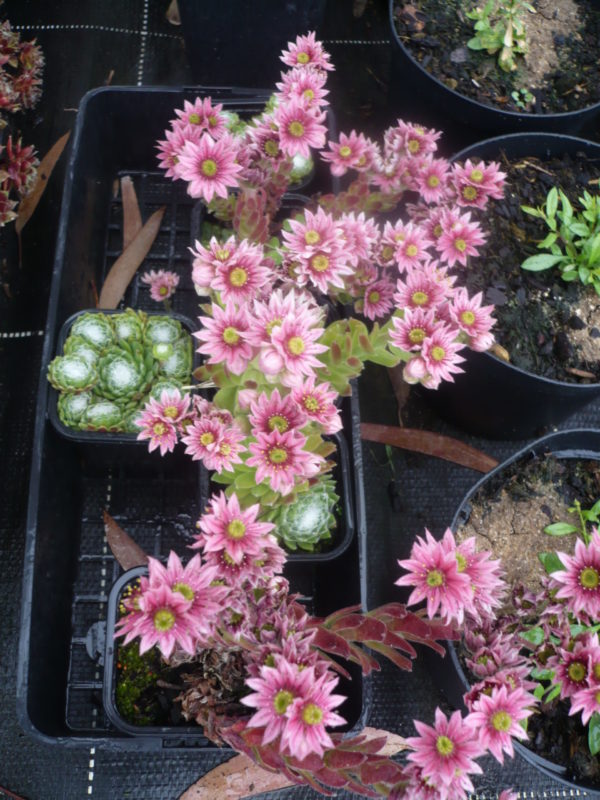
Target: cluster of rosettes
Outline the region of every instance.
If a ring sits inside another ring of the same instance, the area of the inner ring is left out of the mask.
[[[491,560],[488,552],[476,552],[474,538],[457,544],[449,528],[439,542],[427,531],[425,538],[418,538],[413,546],[410,559],[398,562],[408,573],[397,581],[398,585],[414,586],[407,605],[426,601],[428,618],[439,613],[446,622],[453,621],[462,626],[465,645],[472,655],[466,664],[481,679],[464,697],[469,713],[463,718],[458,710],[448,720],[438,708],[433,728],[415,720],[419,736],[406,740],[413,750],[407,758],[414,764],[408,771],[415,790],[435,786],[438,793],[408,794],[409,797],[440,797],[465,798],[473,789],[469,775],[482,772],[474,760],[488,751],[502,764],[505,754],[514,755],[512,738],[526,739],[527,734],[521,723],[532,714],[538,699],[529,691],[537,685],[529,679],[531,664],[521,652],[523,642],[516,634],[498,629],[496,618],[505,590],[505,581],[499,576],[500,562]]]
[[[5,146],[0,144],[0,227],[16,218],[17,214],[16,209],[20,199],[24,197],[31,189],[37,174],[38,159],[32,146],[23,146],[20,138],[16,141],[9,135]]]
[[[163,140],[158,144],[160,164],[169,178],[187,180],[189,194],[209,202],[215,197],[227,197],[228,189],[235,188],[245,181],[255,182],[281,170],[291,176],[295,166],[301,173],[310,158],[310,149],[323,147],[326,139],[325,110],[327,92],[324,88],[327,70],[333,69],[327,55],[312,33],[300,38],[283,54],[282,60],[292,68],[284,73],[268,109],[248,125],[241,123],[238,116],[223,110],[222,104],[213,105],[210,98],[184,102],[184,110],[176,110],[177,118],[172,120]]]

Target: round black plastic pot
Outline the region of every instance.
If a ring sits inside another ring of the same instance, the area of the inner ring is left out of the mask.
[[[314,31],[321,26],[327,0],[252,0],[178,0],[182,29],[193,82],[247,87],[256,86],[272,86],[279,77],[281,65],[278,57],[289,41],[294,41],[298,35]]]
[[[394,22],[394,10],[398,0],[389,0],[389,18],[393,51],[392,58],[392,71],[390,83],[390,94],[402,102],[409,87],[411,97],[422,98],[433,117],[422,121],[431,124],[439,123],[444,129],[444,119],[449,116],[458,123],[457,132],[464,142],[474,139],[474,131],[491,131],[499,133],[509,133],[523,131],[539,131],[572,134],[580,132],[585,124],[592,123],[600,116],[600,103],[593,104],[576,111],[557,113],[521,113],[502,110],[467,97],[450,88],[420,65],[399,37]]]
[[[97,431],[79,430],[65,425],[59,417],[57,403],[58,405],[59,392],[50,385],[48,393],[48,416],[53,426],[60,435],[74,442],[89,444],[109,445],[126,444],[147,447],[147,441],[138,441],[136,433],[114,433],[103,431]],[[114,315],[124,313],[121,309],[111,310],[91,308],[80,311],[70,316],[63,324],[58,335],[56,355],[62,355],[65,342],[76,319],[85,313],[100,313],[108,315]],[[170,316],[179,321],[184,328],[189,332],[190,336],[197,327],[190,319],[178,313],[156,312],[147,312],[149,316]],[[199,358],[194,347],[193,363],[192,368],[199,366]]]
[[[518,451],[497,467],[481,478],[468,492],[457,509],[450,527],[455,532],[470,516],[472,499],[480,489],[492,481],[496,481],[507,468],[520,461],[524,461],[550,453],[559,459],[596,460],[600,461],[600,430],[574,429],[546,435]],[[439,687],[451,705],[464,710],[463,694],[469,690],[470,684],[461,664],[455,644],[447,641],[447,664],[444,669],[440,669],[439,657],[433,655],[428,658],[430,668],[434,670]],[[540,756],[521,743],[514,741],[515,750],[527,761],[540,771],[573,790],[584,790],[591,797],[600,798],[600,789],[591,789],[586,785],[581,785],[567,779],[567,769]]]
[[[560,422],[573,414],[600,395],[600,383],[571,383],[537,376],[502,360],[491,354],[463,351],[465,372],[455,376],[455,383],[443,382],[437,391],[426,391],[427,398],[442,417],[468,432],[494,439],[510,440],[531,437]],[[527,133],[509,135],[486,140],[463,150],[453,157],[456,162],[475,157],[488,160],[498,159],[501,151],[509,158],[535,156],[542,159],[581,152],[600,161],[600,144],[577,138],[555,134]]]

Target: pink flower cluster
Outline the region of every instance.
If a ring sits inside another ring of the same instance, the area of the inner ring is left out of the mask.
[[[173,295],[179,283],[179,277],[175,272],[164,270],[157,271],[151,270],[141,275],[141,282],[149,285],[151,298],[157,302],[165,301]]]

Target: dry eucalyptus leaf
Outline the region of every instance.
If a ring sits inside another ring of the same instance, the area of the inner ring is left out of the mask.
[[[99,297],[98,308],[105,309],[116,309],[135,273],[146,257],[159,231],[165,210],[164,205],[151,215],[145,224],[130,244],[112,266],[106,278]]]
[[[20,203],[17,217],[15,223],[15,230],[18,236],[30,218],[33,214],[42,196],[48,181],[57,162],[64,149],[70,135],[70,131],[61,137],[51,148],[42,159],[38,167],[36,180],[31,190],[23,199]]]
[[[166,18],[169,23],[177,26],[181,25],[181,21],[179,9],[177,0],[172,0],[167,10],[166,14]]]
[[[208,772],[182,794],[178,800],[213,800],[218,797],[224,800],[242,800],[259,794],[278,790],[295,785],[280,774],[268,771],[260,767],[244,755],[239,754]],[[369,739],[386,736],[387,742],[379,753],[383,757],[390,757],[406,748],[403,738],[385,731],[366,727],[361,733]]]
[[[361,423],[361,439],[389,445],[439,458],[485,473],[496,467],[499,462],[486,454],[454,438],[427,431],[368,423]]]
[[[138,566],[145,566],[147,563],[147,555],[105,510],[103,516],[105,531],[107,542],[116,560],[124,570],[128,570]]]
[[[123,214],[123,250],[125,250],[137,235],[143,226],[142,219],[134,184],[130,176],[124,176],[121,180],[121,190]]]

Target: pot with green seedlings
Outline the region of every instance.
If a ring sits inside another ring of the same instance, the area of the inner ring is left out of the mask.
[[[127,309],[123,311],[85,311],[75,314],[65,322],[58,337],[57,354],[48,367],[48,379],[52,387],[49,396],[49,417],[56,430],[63,436],[75,441],[116,443],[135,442],[139,431],[134,421],[150,396],[159,400],[162,392],[181,388],[190,384],[193,364],[192,323],[179,315],[166,316]]]

